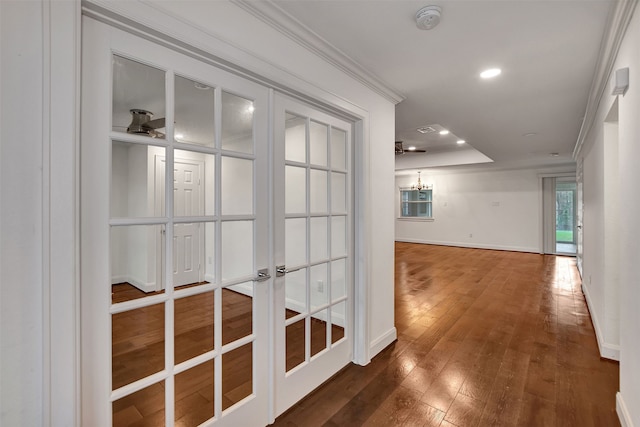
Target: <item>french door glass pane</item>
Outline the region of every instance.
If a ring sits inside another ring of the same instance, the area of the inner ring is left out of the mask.
[[[343,302],[336,304],[331,307],[331,343],[334,344],[345,336],[346,312],[346,302]]]
[[[210,360],[180,373],[175,376],[175,414],[176,426],[185,427],[196,427],[214,416],[214,361]]]
[[[338,299],[346,295],[346,259],[340,259],[332,262],[331,265],[331,294],[332,300]]]
[[[212,147],[214,146],[215,133],[214,122],[214,97],[215,91],[211,86],[180,76],[175,76],[175,110],[174,139],[179,142],[183,142]]]
[[[285,368],[287,372],[299,365],[305,361],[305,320],[303,319],[290,325],[286,326],[286,359]]]
[[[310,213],[320,213],[327,212],[327,172],[322,170],[316,170],[312,169],[310,172]]]
[[[310,272],[310,310],[314,310],[319,307],[327,304],[328,302],[327,270],[328,264],[324,263],[311,267]]]
[[[174,216],[192,216],[213,215],[215,211],[215,156],[186,150],[174,150]]]
[[[175,363],[177,364],[198,356],[214,349],[214,292],[211,291],[187,297],[176,299],[174,305],[174,331],[175,353]]]
[[[327,217],[312,217],[310,220],[310,243],[309,247],[310,255],[310,262],[315,262],[327,259],[328,255],[327,244],[328,246],[328,224]]]
[[[165,72],[156,68],[116,55],[113,55],[113,88],[112,121],[113,131],[133,133],[146,136],[159,137],[163,138],[164,125],[160,126],[148,126],[151,120],[164,119],[166,113],[165,100]]]
[[[346,255],[346,216],[331,216],[331,256],[332,258],[344,256]]]
[[[221,289],[222,301],[222,344],[225,345],[234,341],[245,337],[252,334],[253,328],[253,281]]]
[[[310,338],[311,340],[311,356],[315,355],[326,348],[327,332],[326,325],[327,327],[327,322],[326,322],[328,310],[323,310],[311,316],[310,320],[311,330]]]
[[[336,213],[346,212],[346,197],[347,193],[346,180],[346,174],[333,172],[331,178],[331,208],[332,212],[338,212]]]
[[[222,251],[221,255],[222,259],[222,280],[230,280],[253,274],[254,221],[226,221],[222,223],[221,239],[222,241]]]
[[[254,198],[253,187],[254,183],[253,168],[253,161],[249,160],[225,156],[222,157],[221,176],[222,215],[249,215],[253,214],[254,210],[253,202]]]
[[[331,169],[346,170],[346,132],[332,127],[331,132]]]
[[[114,141],[112,145],[111,198],[111,217],[159,217],[164,216],[164,195],[156,191],[156,183],[160,180],[164,186],[164,180],[166,165],[164,160],[165,154],[165,148],[155,146]]]
[[[178,223],[174,225],[173,246],[173,258],[172,267],[174,288],[206,284],[213,282],[215,278],[215,258],[214,254],[215,244],[215,223],[211,222],[203,223]]]
[[[306,162],[306,119],[286,112],[285,123],[285,160],[298,162],[302,163]]]
[[[156,291],[161,283],[162,277],[161,263],[163,258],[164,236],[163,231],[165,226],[159,225],[135,225],[131,226],[111,226],[110,235],[111,279],[112,289],[112,303],[117,303],[145,297]]]
[[[307,294],[306,279],[307,268],[288,273],[285,277],[285,302],[286,312],[285,317],[290,318],[302,313],[306,313],[306,298]]]
[[[328,146],[327,142],[328,138],[328,126],[317,122],[311,121],[310,124],[310,163],[316,165],[327,166],[327,152]]]
[[[285,220],[285,255],[286,265],[290,267],[298,266],[306,263],[307,259],[306,253],[307,243],[306,218],[289,218]]]
[[[165,362],[164,356],[165,334],[165,304],[156,304],[112,315],[112,386],[114,390],[125,385],[163,370]]]
[[[253,131],[254,105],[253,101],[222,91],[222,145],[221,149],[245,153],[254,153]]]
[[[285,213],[289,214],[298,213],[306,213],[306,168],[291,166],[285,166]]]
[[[157,426],[165,426],[165,389],[164,382],[159,382],[113,402],[112,406],[113,424],[114,427],[126,427],[134,425]]]
[[[253,393],[253,344],[249,343],[237,349],[231,351],[222,355],[222,409],[224,410],[237,403]]]

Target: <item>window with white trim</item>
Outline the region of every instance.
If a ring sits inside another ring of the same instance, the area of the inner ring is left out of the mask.
[[[416,189],[400,189],[401,196],[400,211],[400,218],[421,218],[432,219],[433,217],[432,198],[432,187],[428,186],[420,190]]]

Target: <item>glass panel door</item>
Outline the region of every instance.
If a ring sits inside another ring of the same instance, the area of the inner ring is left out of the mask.
[[[269,279],[256,281],[256,272],[270,263],[267,114],[268,90],[171,50],[84,17],[83,64],[82,183],[81,205],[82,221],[83,425],[100,426],[118,425],[194,426],[215,421],[216,425],[267,425],[269,412],[268,399],[269,306]]]
[[[276,95],[274,180],[276,188],[281,189],[284,198],[276,198],[275,240],[276,248],[275,258],[280,271],[275,286],[275,310],[276,334],[274,346],[276,362],[276,417],[352,360],[352,329],[351,325],[353,269],[352,253],[351,150],[351,124],[281,95]]]
[[[576,211],[575,207],[577,199],[577,186],[575,180],[568,181],[561,178],[556,178],[555,201],[555,229],[556,253],[571,254],[576,254],[577,244]]]

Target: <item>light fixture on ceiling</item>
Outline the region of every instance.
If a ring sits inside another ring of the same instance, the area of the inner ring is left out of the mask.
[[[484,70],[484,71],[480,73],[480,77],[484,79],[487,79],[495,77],[501,74],[501,69],[497,68],[492,68],[490,69]]]
[[[432,29],[438,25],[440,21],[442,8],[438,6],[426,6],[418,11],[415,16],[417,28],[424,30],[428,30]]]
[[[450,131],[445,129],[443,130],[442,130],[438,133],[441,135],[446,135],[450,133]]]
[[[165,118],[160,118],[151,120],[153,113],[147,110],[134,108],[129,110],[132,116],[132,120],[127,129],[127,133],[136,134],[148,135],[154,138],[163,138],[164,134],[155,129],[165,128]]]
[[[553,152],[549,154],[551,157],[559,157],[560,154],[557,152]]]
[[[415,151],[416,149],[416,147],[414,146],[410,146],[406,149],[409,151]]]
[[[411,189],[413,190],[417,190],[419,191],[427,187],[425,186],[427,185],[423,185],[421,181],[421,176],[420,178],[421,171],[418,171],[418,177],[417,184],[412,184]]]
[[[425,127],[421,127],[417,128],[417,132],[424,134],[435,132],[435,130],[433,127],[429,126],[423,126]]]
[[[460,144],[464,144],[466,141],[461,139],[459,140],[457,140],[457,144],[462,145]]]
[[[537,133],[533,132],[529,132],[524,134],[521,136],[528,137],[532,137],[537,135]]]
[[[184,139],[184,134],[180,133],[175,133],[174,138],[175,139],[179,141]]]

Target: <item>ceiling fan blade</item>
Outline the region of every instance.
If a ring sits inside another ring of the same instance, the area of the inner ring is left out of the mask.
[[[143,124],[143,126],[152,129],[164,128],[165,126],[165,118],[159,118],[157,119],[151,120]]]

